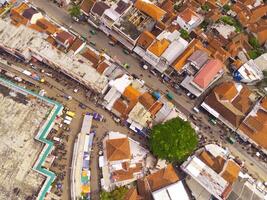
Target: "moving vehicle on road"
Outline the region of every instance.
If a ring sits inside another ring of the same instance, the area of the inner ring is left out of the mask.
[[[194,112],[199,113],[200,112],[198,108],[196,107],[194,107],[193,110]]]
[[[50,73],[46,72],[45,75],[51,77],[52,78],[53,77],[52,73]]]
[[[79,103],[79,107],[83,109],[86,109],[86,105],[82,104],[83,103]]]
[[[130,67],[128,63],[124,63],[123,66],[124,68],[128,69]]]
[[[228,138],[227,136],[227,140],[230,144],[234,144],[236,141],[234,138],[229,136]]]

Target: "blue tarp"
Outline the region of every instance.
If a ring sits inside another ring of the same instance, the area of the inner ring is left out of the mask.
[[[237,71],[236,70],[233,74],[234,79],[237,81],[241,81],[243,78],[241,74]]]

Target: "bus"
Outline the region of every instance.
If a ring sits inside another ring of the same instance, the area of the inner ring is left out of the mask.
[[[67,111],[66,114],[67,115],[73,118],[75,116],[75,112],[69,111]]]

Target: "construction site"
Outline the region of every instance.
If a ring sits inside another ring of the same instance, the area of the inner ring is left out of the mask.
[[[41,141],[41,138],[36,138],[43,130],[53,109],[54,109],[53,104],[48,103],[32,93],[16,86],[9,82],[2,79],[0,79],[0,157],[1,161],[0,174],[0,199],[29,199],[40,196],[40,191],[47,190],[43,188],[49,178],[46,178],[47,174],[39,169],[43,159],[42,156],[45,159],[47,153],[42,151],[44,149],[48,150],[48,144],[44,145]]]

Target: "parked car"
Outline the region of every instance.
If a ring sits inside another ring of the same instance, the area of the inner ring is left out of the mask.
[[[96,31],[94,30],[90,30],[90,32],[92,35],[96,35]]]
[[[75,93],[79,92],[78,91],[78,89],[76,88],[72,91]]]
[[[79,107],[83,109],[86,109],[86,105],[82,104],[83,103],[79,103]]]
[[[112,46],[115,46],[116,43],[112,41],[109,41],[108,44]]]
[[[53,77],[52,73],[47,73],[46,71],[45,75],[51,77]]]
[[[143,67],[143,69],[147,70],[148,68],[148,66],[146,65],[141,66]]]
[[[90,41],[89,44],[93,46],[96,46],[96,43],[92,41]]]
[[[127,49],[123,49],[123,53],[127,55],[131,54],[130,53]]]
[[[157,76],[157,73],[152,69],[149,71],[152,75]]]

